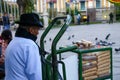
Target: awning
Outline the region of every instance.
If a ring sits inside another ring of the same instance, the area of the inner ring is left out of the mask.
[[[110,2],[116,3],[120,3],[120,0],[110,0]]]

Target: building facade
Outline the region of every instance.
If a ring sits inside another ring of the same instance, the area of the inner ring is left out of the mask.
[[[75,10],[75,8],[80,12],[82,16],[85,16],[90,15],[91,19],[91,21],[100,20],[108,20],[109,18],[109,14],[110,12],[114,12],[114,5],[112,4],[107,0],[35,0],[35,6],[34,4],[37,13],[41,14],[42,15],[44,11],[44,10],[48,10],[47,11],[52,18],[58,15],[66,14],[67,9],[69,9],[69,13],[70,12],[71,12],[70,10]],[[4,2],[4,7],[3,5],[5,12],[11,13],[10,14],[13,16],[18,17],[17,14],[18,16],[18,11],[15,10],[18,10],[18,7],[16,3],[16,0],[3,0]],[[2,9],[3,9],[1,5],[0,6],[0,16],[3,11]],[[0,4],[1,4],[1,0],[0,0]],[[46,6],[43,5],[46,4]],[[9,6],[9,10],[8,8]]]
[[[8,13],[10,18],[10,20],[15,20],[19,17],[19,13],[18,6],[16,2],[16,0],[3,0],[3,3],[2,0],[0,0],[0,17],[3,16],[4,12]]]
[[[69,8],[71,9],[69,10],[74,10],[75,8],[76,7],[79,12],[80,10],[81,14],[81,15],[85,16],[89,14],[92,18],[94,17],[94,19],[92,19],[92,21],[97,20],[108,20],[109,18],[109,14],[110,12],[114,12],[114,5],[109,2],[110,1],[104,0],[46,0],[46,4],[47,12],[50,12],[51,9],[51,14],[49,15],[55,15],[55,16],[61,13],[66,13],[66,9]],[[43,13],[44,10],[43,5],[44,0],[37,0],[36,9],[38,13]],[[55,13],[57,14],[54,14]],[[93,14],[95,15],[92,15]]]

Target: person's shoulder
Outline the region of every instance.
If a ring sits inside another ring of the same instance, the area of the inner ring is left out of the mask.
[[[11,42],[12,45],[18,46],[18,45],[22,47],[29,47],[30,46],[37,47],[36,43],[32,40],[30,39],[23,38],[19,37],[17,37],[13,38],[13,40]]]
[[[16,37],[12,40],[19,42],[26,44],[28,44],[32,43],[33,45],[34,41],[33,40],[25,38],[20,37]]]

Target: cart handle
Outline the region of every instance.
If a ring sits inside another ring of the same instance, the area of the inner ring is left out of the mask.
[[[43,52],[44,50],[45,52],[44,45],[44,40],[46,36],[55,23],[57,20],[62,19],[66,19],[68,17],[65,16],[61,16],[63,17],[57,17],[52,20],[52,22],[51,22],[43,33],[40,40],[40,46]],[[42,54],[43,54],[43,53],[42,52]],[[45,54],[44,53],[44,55],[45,55]]]

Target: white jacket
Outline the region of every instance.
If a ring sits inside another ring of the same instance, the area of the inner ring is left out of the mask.
[[[5,73],[6,75],[5,80],[42,80],[42,76],[41,61],[40,61],[41,59],[39,54],[39,50],[37,44],[36,46],[35,42],[29,39],[17,37],[15,37],[10,43],[7,48],[6,50],[5,61]]]

